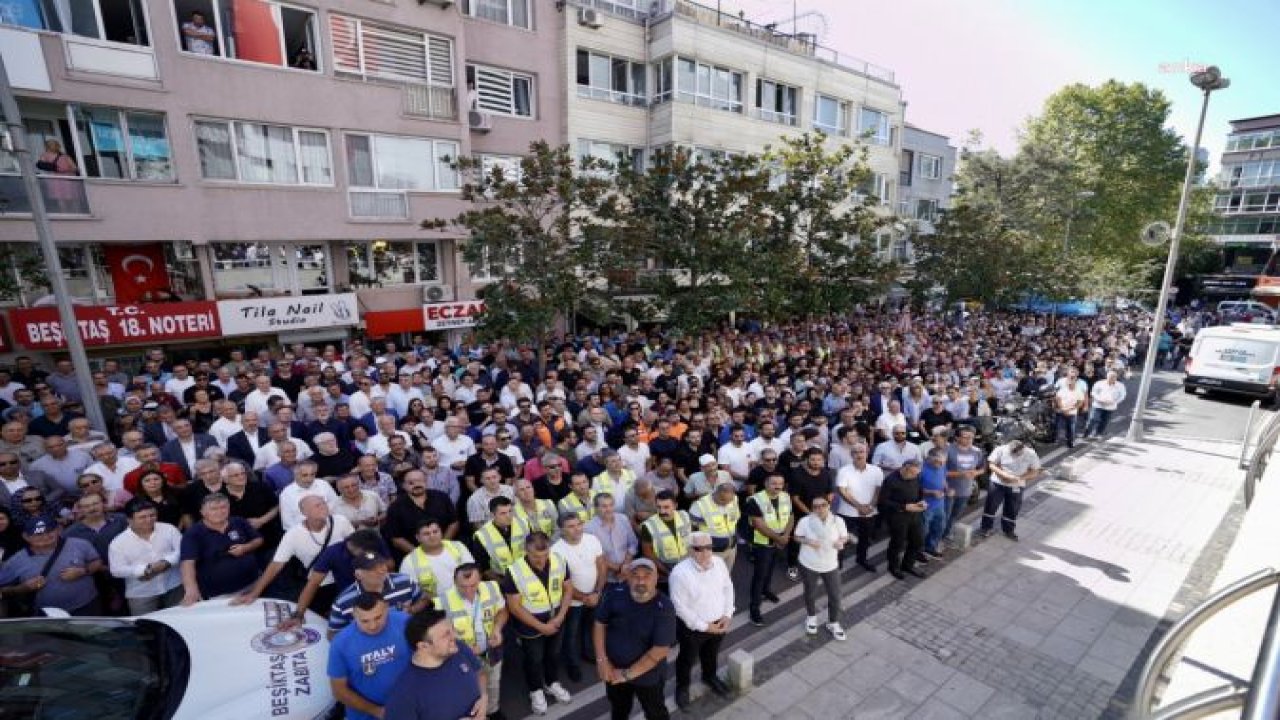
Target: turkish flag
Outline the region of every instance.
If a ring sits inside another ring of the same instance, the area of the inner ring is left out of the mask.
[[[144,245],[118,245],[108,244],[103,246],[104,257],[113,281],[116,305],[133,304],[149,300],[148,293],[170,290],[170,284],[163,245],[158,242]]]

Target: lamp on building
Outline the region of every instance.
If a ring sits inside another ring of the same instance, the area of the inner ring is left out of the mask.
[[[1129,441],[1142,441],[1144,432],[1144,420],[1160,337],[1162,333],[1178,257],[1180,241],[1185,230],[1190,194],[1194,180],[1203,128],[1211,92],[1229,87],[1231,81],[1223,76],[1217,66],[1211,66],[1190,76],[1191,83],[1202,92],[1202,103],[1193,146],[1189,149],[1187,167],[1176,222],[1172,234],[1165,271],[1162,280],[1138,393],[1127,437]]]

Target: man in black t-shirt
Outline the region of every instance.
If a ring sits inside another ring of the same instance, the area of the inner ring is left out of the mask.
[[[670,716],[665,704],[664,691],[667,656],[677,640],[675,611],[669,599],[657,590],[658,573],[655,564],[647,558],[638,558],[628,565],[627,587],[613,586],[605,592],[596,610],[593,637],[599,675],[605,682],[613,717],[629,717],[634,703],[638,699],[646,720],[667,720]]]

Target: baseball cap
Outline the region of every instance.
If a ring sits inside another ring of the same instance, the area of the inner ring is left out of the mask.
[[[34,517],[26,519],[23,530],[26,535],[42,535],[54,531],[56,527],[55,523],[49,519],[44,517]]]
[[[629,563],[628,568],[629,571],[633,571],[643,567],[653,572],[657,571],[656,565],[649,558],[636,558]]]
[[[922,464],[919,459],[913,457],[905,459],[902,463],[902,467],[905,467],[909,465],[918,467]]]
[[[698,460],[700,466],[709,464],[713,464],[717,463],[717,459],[712,455],[708,453],[700,456]]]
[[[369,551],[359,551],[353,555],[353,568],[359,570],[368,570],[386,566],[387,558],[379,552]]]

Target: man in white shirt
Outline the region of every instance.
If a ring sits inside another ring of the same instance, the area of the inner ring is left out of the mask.
[[[224,366],[219,368],[216,372],[215,379],[209,384],[221,391],[224,398],[229,398],[232,392],[237,391],[237,385],[230,369]]]
[[[414,399],[425,400],[422,390],[412,385],[413,372],[407,372],[402,368],[398,375],[397,383],[390,386],[387,393],[386,399],[388,407],[395,412],[398,417],[403,418],[408,414],[409,403]]]
[[[632,427],[624,431],[624,444],[618,448],[617,452],[625,467],[630,470],[638,478],[644,476],[650,468],[650,449],[646,443],[640,443],[638,439],[638,428]]]
[[[1057,419],[1055,431],[1055,439],[1065,431],[1066,447],[1069,449],[1074,447],[1077,418],[1078,413],[1084,408],[1088,397],[1079,389],[1078,384],[1068,376],[1067,382],[1059,385],[1054,400]],[[1074,369],[1069,372],[1074,374]]]
[[[96,462],[88,466],[84,472],[97,475],[103,479],[103,487],[110,495],[124,488],[124,477],[139,466],[139,462],[131,457],[122,457],[116,447],[108,442],[103,442],[94,447],[91,453]]]
[[[891,429],[891,439],[877,445],[873,454],[871,462],[887,473],[899,469],[907,460],[912,459],[922,463],[922,457],[918,446],[907,441],[907,430],[905,424],[898,424]]]
[[[461,422],[457,417],[446,418],[444,435],[436,438],[431,444],[440,454],[440,464],[455,471],[459,480],[461,480],[467,459],[476,452],[474,443],[469,436],[462,433]]]
[[[720,468],[729,472],[736,487],[741,490],[752,469],[758,462],[758,456],[752,448],[745,441],[745,429],[739,425],[734,425],[730,433],[730,441],[718,450],[717,459]]]
[[[534,398],[533,392],[529,385],[523,382],[519,372],[512,372],[507,383],[501,390],[499,394],[499,403],[510,412],[514,412],[521,397],[533,402]]]
[[[331,506],[319,495],[303,495],[294,504],[301,521],[285,532],[268,566],[253,586],[232,600],[233,605],[245,604],[256,600],[272,583],[292,558],[297,558],[308,576],[316,559],[327,548],[343,541],[354,532],[354,528],[346,518],[331,512]],[[321,587],[333,584],[333,577],[331,573],[321,581]]]
[[[785,440],[777,435],[776,423],[772,420],[765,419],[758,422],[758,436],[752,440],[748,444],[758,458],[765,448],[769,448],[780,454],[788,448]]]
[[[836,477],[836,496],[835,511],[844,521],[848,529],[857,539],[855,554],[857,564],[869,572],[875,572],[876,566],[867,560],[867,552],[874,539],[879,491],[885,475],[879,466],[867,463],[869,450],[865,444],[860,443],[851,448],[852,462],[838,470]]]
[[[908,420],[905,414],[902,412],[901,403],[895,399],[889,402],[888,409],[883,412],[877,419],[874,428],[878,435],[886,440],[891,439],[895,427],[900,425],[904,426],[908,425]]]
[[[230,436],[240,432],[244,429],[235,403],[227,400],[222,400],[215,403],[219,417],[210,427],[208,433],[218,442],[219,446],[225,449]]]
[[[183,590],[179,565],[182,534],[176,527],[167,523],[158,522],[158,514],[155,504],[144,498],[136,498],[125,505],[125,511],[129,527],[110,542],[108,554],[108,565],[112,576],[125,580],[125,596],[131,614],[135,616],[179,605],[183,595]]]
[[[1105,380],[1095,383],[1090,395],[1093,401],[1089,416],[1082,439],[1088,439],[1092,436],[1100,437],[1104,434],[1111,417],[1120,403],[1124,401],[1127,395],[1127,391],[1123,383],[1119,382],[1118,375],[1115,371],[1109,371]]]
[[[571,608],[563,624],[562,653],[570,681],[579,682],[582,677],[580,660],[593,656],[590,628],[594,625],[594,608],[598,605],[607,576],[606,563],[602,545],[596,536],[584,533],[584,521],[576,513],[563,513],[557,518],[561,536],[550,549],[565,562],[573,582],[573,598]]]
[[[176,398],[178,402],[183,403],[185,391],[196,384],[195,379],[189,376],[188,368],[183,364],[176,364],[173,369],[173,376],[165,382],[164,387],[165,392]]]
[[[1015,542],[1019,539],[1015,531],[1017,518],[1027,484],[1039,474],[1041,462],[1036,451],[1021,440],[1015,440],[994,450],[988,460],[991,475],[988,494],[984,506],[979,535],[986,538],[992,534],[996,515],[1003,505],[1001,524],[1004,535]]]
[[[255,412],[261,417],[270,415],[269,401],[273,397],[279,397],[289,402],[287,395],[283,390],[272,386],[270,377],[264,373],[255,378],[255,389],[247,394],[244,399],[244,412]]]
[[[676,702],[681,709],[687,709],[690,703],[689,690],[694,659],[700,660],[702,680],[713,692],[722,697],[729,696],[729,687],[718,678],[718,656],[721,644],[730,627],[734,611],[734,588],[727,568],[723,560],[713,554],[711,534],[699,531],[690,535],[691,555],[678,563],[670,574],[670,597],[678,618],[677,630],[680,647],[676,665]]]
[[[317,481],[316,476],[316,464],[309,461],[299,462],[294,469],[294,482],[280,491],[280,517],[282,526],[286,532],[303,521],[304,517],[298,502],[305,496],[317,496],[324,500],[327,507],[330,511],[336,506],[338,499],[336,492],[326,481]]]
[[[256,451],[253,470],[263,470],[279,462],[281,458],[280,449],[284,443],[292,443],[297,451],[297,460],[306,460],[314,454],[307,444],[299,440],[291,440],[288,436],[288,426],[283,424],[275,424],[268,431],[271,441],[263,445]]]

